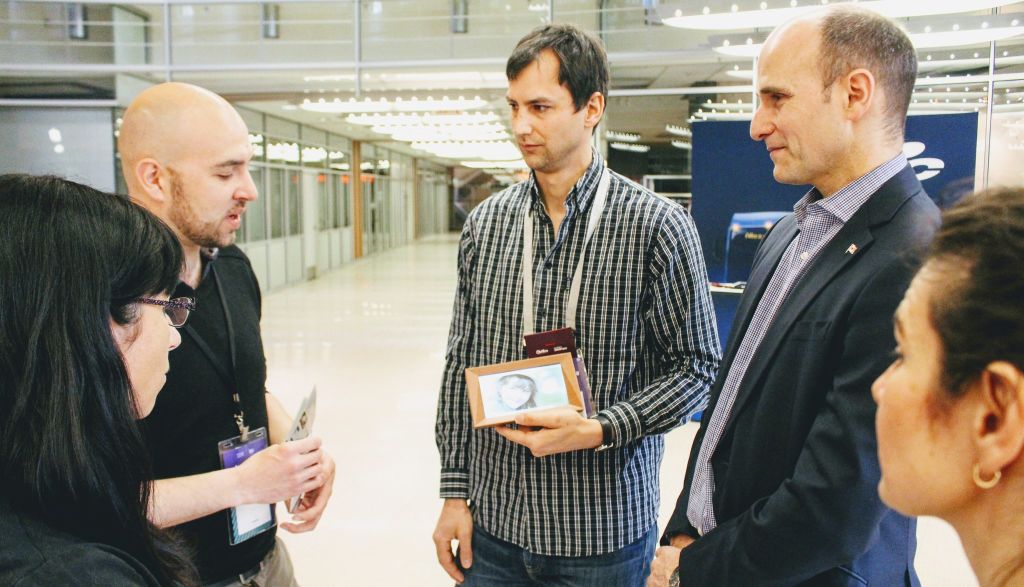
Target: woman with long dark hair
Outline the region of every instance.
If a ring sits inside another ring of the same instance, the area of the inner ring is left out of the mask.
[[[167,352],[181,342],[173,325],[181,326],[191,307],[190,300],[166,300],[182,267],[182,253],[174,234],[163,223],[129,200],[59,178],[0,175],[0,516],[0,584],[187,585],[195,582],[192,568],[173,540],[146,519],[151,478],[148,457],[135,421],[151,411],[168,366]]]
[[[1024,342],[1024,190],[1018,189],[974,195],[947,211],[926,262],[912,282],[895,316],[897,348],[893,365],[875,382],[872,391],[878,406],[876,422],[882,478],[878,488],[885,503],[908,516],[933,515],[948,521],[958,532],[972,567],[983,587],[1024,585]]]

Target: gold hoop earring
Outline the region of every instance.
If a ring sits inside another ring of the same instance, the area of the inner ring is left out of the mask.
[[[977,487],[986,490],[995,487],[999,482],[1001,478],[1001,471],[997,470],[990,479],[986,480],[981,477],[980,463],[976,463],[973,468],[972,474],[973,480]]]

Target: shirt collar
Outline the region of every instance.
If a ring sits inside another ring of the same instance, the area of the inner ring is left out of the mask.
[[[570,191],[566,199],[566,207],[583,210],[594,200],[599,182],[605,166],[603,159],[596,149],[592,149],[592,162]],[[527,184],[527,192],[530,196],[531,203],[537,211],[543,211],[543,202],[536,179],[535,172],[531,171]]]
[[[878,189],[883,184],[894,176],[908,164],[905,156],[901,151],[899,154],[843,187],[830,197],[824,198],[817,188],[813,188],[804,195],[793,207],[799,227],[803,224],[811,207],[817,207],[845,224]]]
[[[201,280],[205,279],[213,262],[219,257],[219,248],[207,248],[205,247],[200,249],[201,263],[202,263]]]

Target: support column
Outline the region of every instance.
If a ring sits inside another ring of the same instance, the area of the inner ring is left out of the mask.
[[[352,209],[353,253],[354,258],[359,258],[363,256],[363,223],[362,172],[361,141],[352,141],[351,184]]]
[[[420,215],[422,204],[422,195],[420,185],[418,170],[418,165],[419,159],[414,157],[412,161],[413,201],[412,211],[413,217],[413,240],[418,239],[421,235],[421,226]]]

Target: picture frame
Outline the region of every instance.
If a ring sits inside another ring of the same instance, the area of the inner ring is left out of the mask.
[[[513,422],[519,413],[541,411],[561,407],[570,407],[582,412],[585,408],[572,356],[566,352],[552,355],[483,366],[467,368],[465,374],[473,425],[476,429],[496,426]]]

